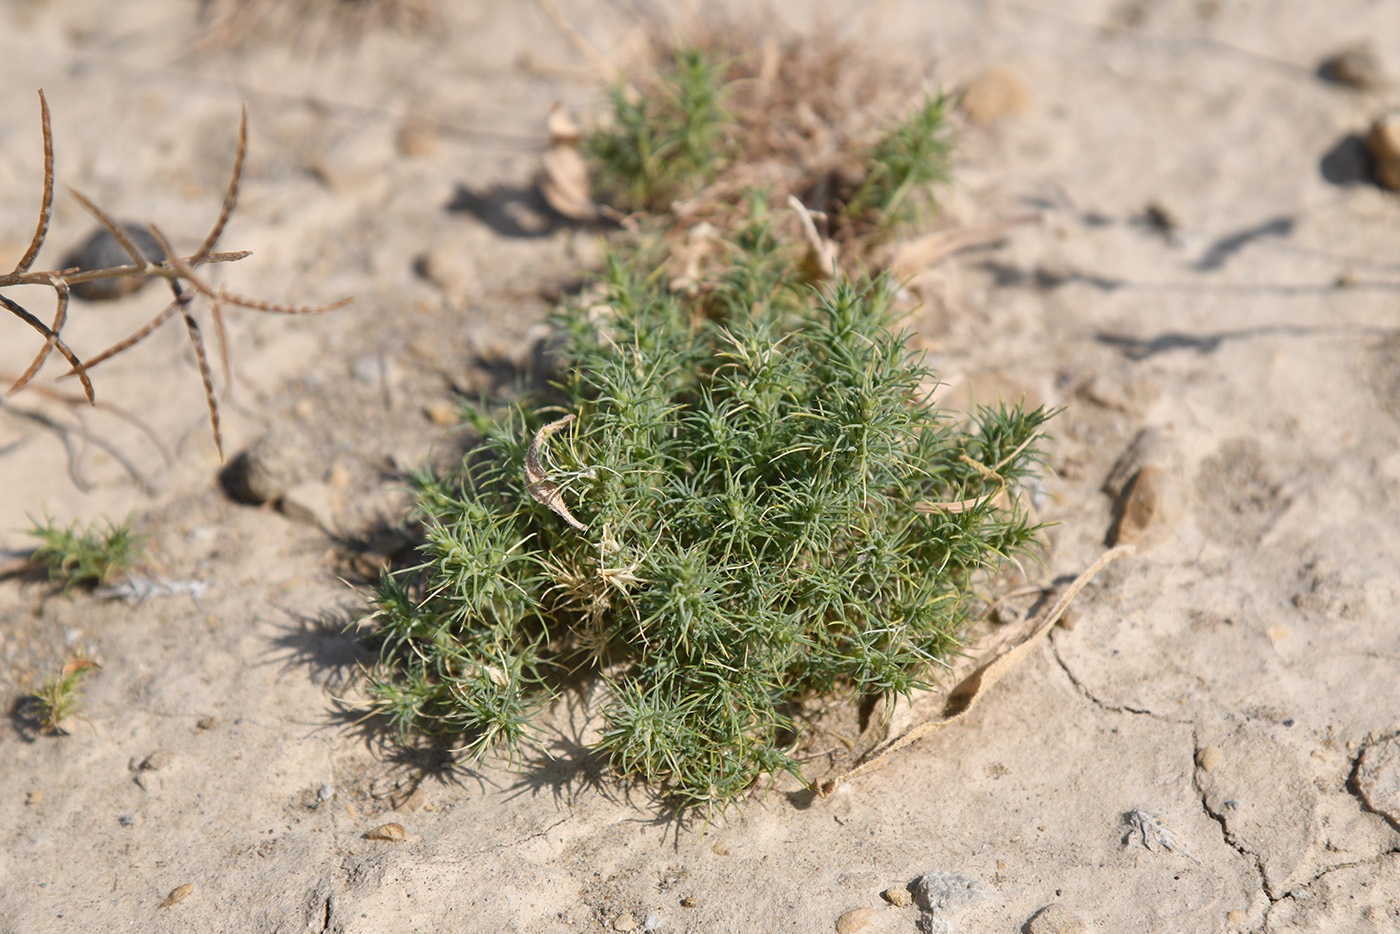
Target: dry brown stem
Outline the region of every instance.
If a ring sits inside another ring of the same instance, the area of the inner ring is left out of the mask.
[[[250,298],[210,286],[196,271],[196,267],[208,263],[237,261],[251,254],[247,252],[214,252],[236,205],[247,149],[247,111],[243,110],[231,180],[218,216],[197,251],[182,259],[155,225],[147,227],[165,255],[160,261],[147,257],[118,222],[86,197],[70,189],[70,193],[122,247],[132,259],[132,264],[89,270],[74,269],[30,271],[46,238],[52,216],[54,181],[51,122],[46,97],[39,91],[44,152],[44,181],[39,220],[30,244],[12,271],[0,276],[0,288],[24,285],[44,285],[55,291],[56,308],[52,324],[46,324],[19,304],[0,293],[0,305],[44,336],[44,343],[30,364],[9,389],[10,395],[26,387],[55,349],[70,365],[68,376],[78,376],[88,401],[95,404],[95,394],[88,373],[93,367],[138,343],[177,313],[181,315],[193,344],[205,392],[216,449],[223,455],[217,397],[201,331],[190,306],[198,295],[207,298],[215,328],[225,386],[229,385],[231,369],[222,308],[228,305],[277,314],[316,314],[347,305],[350,299],[320,306],[278,304]],[[173,294],[173,300],[146,325],[84,363],[60,337],[66,320],[71,286],[96,280],[126,278],[165,279]]]

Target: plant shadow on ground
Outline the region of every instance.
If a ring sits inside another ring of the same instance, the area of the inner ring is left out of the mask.
[[[546,237],[562,229],[602,227],[597,223],[585,223],[568,218],[553,209],[534,186],[495,184],[477,190],[459,182],[452,198],[443,208],[449,213],[464,213],[474,217],[500,236],[516,239],[533,239]]]
[[[281,662],[279,676],[297,668],[307,668],[313,682],[334,693],[340,693],[352,686],[359,670],[373,660],[373,656],[353,631],[360,610],[348,608],[324,609],[313,616],[289,611],[290,620],[287,625],[279,627],[279,634],[273,638],[271,650]]]
[[[519,759],[514,763],[517,779],[510,788],[509,798],[536,797],[547,791],[557,806],[572,809],[584,795],[596,797],[613,804],[631,809],[635,820],[654,826],[675,826],[678,830],[691,826],[695,809],[685,807],[655,788],[619,775],[610,768],[608,751],[584,744],[583,739],[590,728],[602,725],[593,703],[598,697],[598,678],[595,672],[569,672],[553,683],[557,694],[547,706],[553,722],[541,727],[532,745],[522,749]]]
[[[440,787],[461,788],[473,780],[481,793],[489,783],[481,772],[464,764],[455,747],[456,737],[449,734],[419,735],[407,740],[398,739],[386,717],[342,699],[337,699],[325,713],[323,727],[352,739],[367,752],[378,765],[375,772],[393,785],[387,791],[376,792],[370,782],[369,796],[388,802],[392,809],[399,809],[428,781]]]
[[[43,702],[31,693],[25,693],[14,698],[10,705],[8,713],[12,728],[17,736],[25,743],[34,744],[42,733],[43,713]]]

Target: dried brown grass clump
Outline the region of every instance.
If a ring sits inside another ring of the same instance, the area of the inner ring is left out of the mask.
[[[96,405],[95,392],[88,372],[107,359],[128,350],[177,314],[182,318],[192,342],[203,384],[216,448],[223,454],[218,405],[202,332],[191,307],[198,296],[207,298],[215,330],[225,385],[229,384],[230,364],[222,309],[230,305],[274,314],[319,314],[348,304],[349,298],[325,306],[285,305],[250,298],[209,285],[196,271],[202,264],[242,260],[249,252],[215,252],[215,247],[235,207],[246,153],[248,115],[242,114],[232,176],[220,213],[205,239],[194,252],[182,258],[154,223],[145,228],[164,257],[160,259],[149,256],[124,227],[83,195],[70,189],[70,193],[122,247],[132,263],[87,270],[71,268],[33,272],[32,267],[44,243],[52,217],[54,182],[54,157],[50,115],[46,97],[39,91],[44,155],[43,193],[38,221],[29,245],[11,272],[0,275],[0,289],[28,285],[48,286],[55,293],[56,307],[52,323],[47,324],[9,297],[0,293],[0,305],[44,336],[44,342],[32,362],[9,389],[11,395],[26,387],[54,350],[72,367],[67,375],[79,378],[88,402]],[[83,284],[130,278],[166,281],[174,297],[165,308],[135,333],[86,361],[81,360],[60,335],[66,322],[70,294]]]
[[[793,195],[816,215],[836,216],[848,202],[870,168],[861,156],[887,125],[904,114],[920,99],[922,81],[895,60],[875,57],[866,46],[827,33],[781,37],[768,34],[754,50],[750,31],[740,25],[712,26],[698,34],[692,42],[711,59],[730,62],[725,77],[730,94],[727,105],[744,132],[726,179],[679,207],[682,213],[700,210],[704,204],[755,186],[769,187],[773,204],[783,204]],[[674,53],[674,43],[655,42],[650,74],[655,74]]]
[[[556,110],[549,115],[550,147],[544,161],[540,194],[560,214],[582,223],[605,217],[665,241],[673,289],[702,289],[723,261],[724,247],[747,222],[760,198],[778,239],[808,245],[804,269],[811,280],[899,266],[901,278],[910,275],[906,263],[895,263],[909,233],[932,215],[933,190],[951,175],[953,95],[928,92],[924,76],[900,60],[872,54],[868,47],[828,34],[780,36],[767,27],[730,23],[689,29],[683,44],[658,30],[635,61],[619,69],[609,65],[556,15],[556,24],[584,49],[604,80],[612,82],[611,109],[591,130],[580,129]],[[933,246],[933,261],[951,250],[941,241]]]

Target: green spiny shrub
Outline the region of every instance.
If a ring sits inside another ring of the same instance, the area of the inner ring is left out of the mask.
[[[599,743],[619,773],[662,785],[684,803],[725,803],[771,772],[801,773],[791,753],[803,698],[838,691],[895,698],[928,685],[931,670],[957,650],[980,578],[1035,543],[1036,529],[1008,496],[1035,470],[1044,410],[987,409],[969,426],[956,426],[929,401],[932,378],[898,330],[890,282],[880,277],[815,286],[800,281],[791,258],[757,209],[735,237],[727,266],[707,288],[688,298],[669,291],[659,270],[613,256],[602,279],[603,298],[563,305],[554,321],[564,338],[558,395],[475,420],[483,439],[454,476],[420,480],[419,508],[427,531],[419,565],[403,576],[383,578],[375,605],[383,656],[369,683],[376,705],[400,730],[464,732],[469,753],[516,752],[555,675],[587,667],[605,678],[607,699]]]
[[[959,424],[929,401],[934,380],[899,329],[891,282],[877,274],[807,282],[806,244],[767,211],[768,192],[750,189],[733,205],[746,161],[775,155],[746,149],[723,78],[743,70],[718,65],[710,53],[684,49],[643,93],[621,85],[612,93],[613,123],[587,137],[597,190],[619,208],[642,212],[640,241],[609,257],[597,287],[556,310],[558,385],[502,412],[469,412],[479,442],[453,473],[415,476],[424,539],[416,566],[381,578],[372,614],[381,657],[368,682],[373,706],[399,731],[459,734],[466,755],[516,754],[563,677],[583,671],[603,679],[602,727],[597,743],[618,773],[666,788],[682,805],[725,804],[766,775],[796,774],[804,701],[833,693],[893,700],[923,687],[958,648],[982,582],[1012,556],[1035,547],[1037,533],[1016,495],[1037,470],[1045,411],[1000,406]],[[952,146],[945,97],[935,97],[863,151],[864,179],[831,203],[817,204],[838,239],[855,251],[919,217],[929,188],[948,179]],[[734,170],[733,185],[713,184],[704,213],[716,226],[715,251],[678,281],[665,259],[691,231],[664,214],[669,204]],[[867,261],[856,253],[841,268]]]

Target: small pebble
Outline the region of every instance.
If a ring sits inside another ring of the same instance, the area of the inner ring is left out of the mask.
[[[25,802],[26,806],[34,806],[43,802],[44,792],[42,789],[27,791]]]
[[[849,910],[842,914],[835,923],[838,934],[852,934],[865,928],[874,916],[874,910],[866,907]]]
[[[326,484],[334,488],[343,489],[350,486],[353,478],[350,467],[343,461],[335,461],[326,475]]]
[[[334,796],[334,790],[330,784],[323,784],[318,791],[318,799],[323,802],[328,801]]]
[[[883,897],[892,905],[899,908],[906,908],[912,905],[913,901],[913,896],[907,887],[902,885],[897,885],[889,888],[883,893]]]
[[[1323,60],[1318,67],[1318,74],[1323,80],[1361,90],[1369,90],[1383,87],[1386,82],[1380,60],[1374,48],[1367,44],[1340,51]]]
[[[367,832],[365,836],[369,839],[397,842],[401,842],[407,839],[406,831],[400,824],[391,822],[380,825]]]
[[[1157,201],[1149,203],[1145,209],[1146,218],[1150,224],[1164,234],[1171,234],[1183,227],[1178,213],[1169,206]]]
[[[1004,68],[993,68],[980,73],[964,86],[960,107],[972,123],[985,125],[1005,117],[1020,115],[1031,108],[1031,93],[1023,81],[1011,70]]]
[[[915,884],[914,896],[921,908],[929,912],[948,911],[960,911],[987,898],[986,892],[979,883],[956,874],[944,871],[935,871],[923,875]]]
[[[336,534],[335,511],[335,497],[333,491],[325,484],[312,482],[298,484],[287,490],[282,497],[280,507],[283,514],[294,521],[317,526],[329,534]]]
[[[465,242],[440,242],[433,246],[429,252],[419,257],[415,264],[417,273],[441,290],[448,305],[455,309],[462,310],[468,307],[475,296],[482,292],[483,288],[474,257],[475,250]]]
[[[1151,464],[1141,468],[1129,483],[1116,504],[1117,519],[1111,532],[1110,541],[1112,545],[1140,542],[1158,520],[1162,511],[1166,479],[1165,472]]]
[[[1087,927],[1084,921],[1062,905],[1057,903],[1045,906],[1029,921],[1026,927],[1027,934],[1086,934]]]
[[[1366,746],[1360,757],[1356,773],[1356,782],[1363,798],[1371,809],[1385,816],[1392,822],[1400,822],[1400,738],[1394,737]]]
[[[1197,764],[1203,771],[1209,773],[1219,764],[1222,759],[1222,755],[1220,751],[1217,747],[1211,746],[1199,750],[1196,757]]]
[[[441,133],[435,125],[419,120],[411,119],[401,124],[396,133],[396,147],[401,155],[412,157],[426,157],[435,154],[441,147]]]
[[[157,771],[167,767],[173,762],[174,756],[169,750],[163,749],[158,749],[148,755],[139,765],[139,770],[150,771]]]
[[[1162,465],[1170,459],[1173,451],[1173,443],[1165,431],[1154,428],[1140,430],[1126,450],[1119,456],[1104,482],[1102,489],[1110,496],[1117,499],[1123,495],[1142,468],[1149,465]]]
[[[201,731],[208,731],[218,724],[218,718],[213,716],[202,716],[196,722],[196,728]]]
[[[253,505],[276,502],[290,489],[305,478],[304,456],[306,447],[298,435],[289,430],[274,429],[234,457],[220,474],[220,482],[225,492],[238,502]]]
[[[1228,923],[1235,925],[1241,925],[1245,923],[1247,919],[1247,913],[1239,909],[1235,909],[1227,913],[1226,919]]]
[[[728,856],[732,854],[730,850],[724,843],[718,842],[712,846],[712,852],[720,856]]]
[[[1375,160],[1375,169],[1377,180],[1384,186],[1393,190],[1400,190],[1400,111],[1392,111],[1381,116],[1373,124],[1367,141],[1368,147]]]
[[[194,891],[194,885],[191,883],[185,883],[172,890],[165,899],[158,907],[165,908],[175,904],[189,896]]]
[[[443,427],[448,427],[458,424],[460,420],[456,406],[448,400],[436,400],[424,406],[424,413],[433,424]]]
[[[697,905],[697,900],[692,896],[685,896],[680,901],[680,906],[687,908],[695,908]]]
[[[62,268],[76,267],[84,271],[132,265],[136,262],[114,236],[104,228],[100,229],[62,259]],[[101,279],[75,284],[71,287],[72,294],[84,300],[95,301],[113,300],[135,292],[152,280],[148,277],[130,276],[110,279]],[[156,240],[143,225],[123,221],[119,226],[145,256],[152,261],[162,261],[165,254]]]
[[[624,911],[616,917],[612,925],[613,929],[620,932],[626,932],[634,930],[637,926],[637,922],[630,911]]]
[[[377,353],[361,355],[353,361],[350,369],[352,377],[355,381],[371,386],[395,386],[402,378],[402,374],[396,363],[386,355]]]

